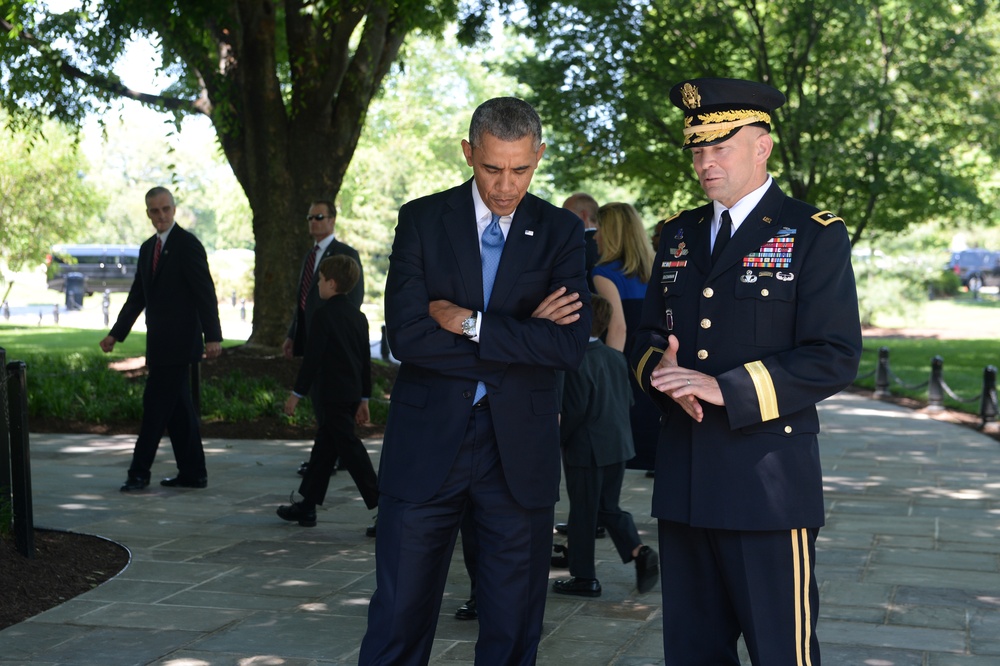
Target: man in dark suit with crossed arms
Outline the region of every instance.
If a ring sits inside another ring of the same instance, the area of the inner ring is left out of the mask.
[[[361,646],[359,664],[426,664],[429,657],[447,573],[463,513],[470,510],[477,537],[476,578],[480,630],[475,659],[483,664],[531,664],[535,661],[544,612],[560,466],[556,371],[576,369],[587,346],[590,324],[582,228],[579,218],[526,192],[544,149],[537,112],[523,101],[509,97],[489,100],[476,109],[463,150],[474,177],[458,187],[407,203],[400,209],[386,287],[385,310],[390,345],[401,364],[394,388],[380,462],[380,499],[376,559],[376,589],[369,609],[368,630]]]
[[[207,474],[198,415],[191,396],[190,367],[201,360],[203,349],[207,359],[220,355],[222,336],[216,295],[204,248],[195,236],[174,223],[176,208],[172,193],[164,187],[154,187],[146,195],[146,212],[157,233],[141,245],[136,274],[126,301],[112,330],[100,343],[102,351],[111,352],[117,342],[125,340],[140,313],[145,309],[147,330],[146,359],[148,374],[143,397],[143,416],[126,482],[120,487],[123,492],[140,490],[149,485],[152,464],[162,435],[167,428],[179,472],[176,476],[162,480],[161,485],[172,487],[206,488]]]

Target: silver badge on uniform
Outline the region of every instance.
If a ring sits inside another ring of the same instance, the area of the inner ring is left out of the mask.
[[[755,283],[758,279],[758,277],[748,270],[745,274],[740,276],[740,281],[744,283],[749,284]]]
[[[792,281],[794,278],[794,273],[787,273],[779,271],[776,275],[776,278],[780,281]]]

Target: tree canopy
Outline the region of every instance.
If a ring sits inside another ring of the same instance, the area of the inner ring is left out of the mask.
[[[856,239],[876,230],[898,230],[927,219],[997,219],[990,182],[1000,153],[1000,106],[998,100],[997,12],[990,3],[929,0],[873,3],[860,0],[651,0],[623,3],[607,0],[587,0],[571,3],[548,3],[524,29],[536,42],[538,57],[515,64],[511,73],[534,89],[533,102],[559,135],[549,148],[563,178],[638,182],[646,202],[668,214],[703,199],[686,152],[680,150],[682,113],[671,105],[666,94],[681,79],[704,76],[747,78],[770,83],[784,92],[789,100],[775,115],[776,147],[769,166],[787,193],[843,215]]]
[[[5,109],[22,125],[44,116],[78,124],[84,115],[122,96],[177,113],[201,113],[210,117],[223,150],[253,209],[256,252],[254,331],[250,341],[269,346],[280,344],[293,308],[292,289],[308,239],[303,216],[312,198],[336,198],[363,128],[367,110],[408,34],[417,29],[435,33],[458,16],[458,0],[280,0],[176,0],[166,3],[155,0],[81,0],[79,9],[53,14],[44,2],[0,2],[0,81]],[[174,76],[174,84],[162,91],[140,91],[127,88],[111,70],[132,37],[153,39],[163,54],[159,69]]]
[[[41,136],[24,135],[14,136],[4,141],[0,157],[0,262],[14,271],[41,263],[51,245],[72,236],[76,229],[92,223],[95,210],[101,208],[101,194],[84,178],[85,164],[72,137],[55,122],[45,122]]]

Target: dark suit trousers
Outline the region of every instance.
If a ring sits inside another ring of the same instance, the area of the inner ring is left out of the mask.
[[[620,494],[625,470],[625,462],[601,467],[575,467],[565,466],[567,496],[569,500],[568,537],[568,550],[569,572],[574,577],[595,578],[595,533],[598,525],[605,526],[623,562],[632,561],[632,552],[641,542],[632,515],[619,507]]]
[[[419,665],[428,663],[454,545],[466,510],[471,511],[478,548],[476,556],[476,593],[479,618],[479,634],[475,654],[476,664],[507,665],[534,665],[541,633],[551,554],[553,507],[525,510],[511,496],[501,466],[489,409],[473,409],[461,448],[441,489],[426,503],[410,503],[383,494],[380,499],[376,553],[376,590],[369,606],[368,629],[360,648],[360,666]]]
[[[179,475],[186,478],[198,479],[207,477],[205,458],[200,434],[199,417],[192,400],[190,378],[190,364],[178,365],[158,365],[149,367],[143,398],[143,416],[129,471],[130,476],[149,479],[160,441],[165,431],[168,431]]]
[[[332,403],[318,404],[314,402],[319,427],[315,438],[307,469],[299,488],[299,493],[307,500],[322,506],[328,489],[331,474],[337,462],[338,457],[353,479],[367,507],[371,509],[377,507],[379,498],[376,473],[363,443],[355,433],[354,417],[359,403]]]
[[[794,666],[802,664],[820,664],[819,646],[815,631],[818,614],[818,590],[813,567],[818,529],[802,529],[778,531],[741,531],[697,528],[670,521],[658,520],[663,608],[663,638],[666,663],[679,666],[708,664],[738,666],[737,641],[742,632],[754,666]]]

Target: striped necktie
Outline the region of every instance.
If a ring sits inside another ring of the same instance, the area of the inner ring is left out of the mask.
[[[313,248],[307,258],[303,267],[302,282],[300,286],[300,294],[299,305],[303,312],[306,308],[307,297],[312,285],[315,268],[315,261],[320,246],[317,243]]]

